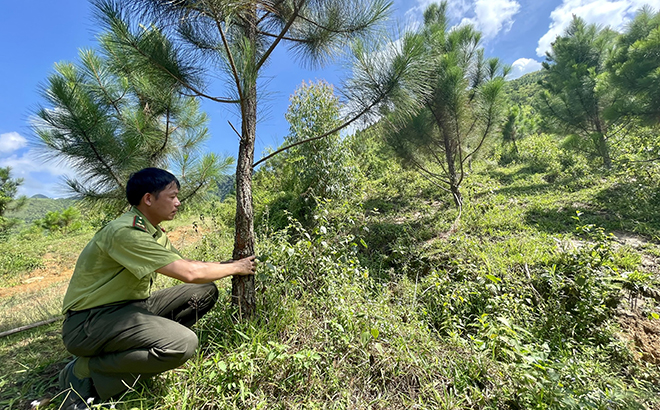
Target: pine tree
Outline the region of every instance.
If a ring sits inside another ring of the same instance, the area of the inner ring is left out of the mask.
[[[539,95],[536,105],[542,114],[557,133],[571,133],[579,138],[586,150],[591,149],[602,161],[605,168],[611,169],[610,138],[621,118],[608,119],[604,114],[605,109],[614,102],[615,96],[611,88],[606,85],[607,78],[605,63],[613,48],[616,33],[606,28],[601,28],[593,24],[589,25],[579,17],[574,16],[573,20],[562,36],[558,37],[552,45],[552,50],[546,54],[546,61],[542,64],[547,76],[541,82],[544,92]]]
[[[352,81],[347,94],[355,103],[355,108],[338,127],[311,138],[320,139],[335,133],[384,102],[396,86],[398,79],[408,67],[405,63],[393,71],[381,72],[377,79],[366,71],[375,69],[369,62],[373,36],[378,33],[377,29],[387,16],[391,4],[383,0],[244,0],[229,2],[222,0],[179,0],[166,2],[157,0],[125,0],[132,11],[145,21],[153,22],[175,39],[178,49],[171,52],[161,52],[158,44],[149,41],[141,32],[131,31],[127,16],[115,2],[101,1],[96,3],[101,18],[106,24],[123,28],[125,34],[119,43],[127,49],[132,49],[136,58],[141,57],[142,65],[148,66],[164,77],[174,79],[191,94],[217,102],[236,105],[240,114],[240,141],[236,173],[237,199],[236,225],[233,258],[237,259],[254,254],[254,221],[252,197],[252,175],[254,167],[271,157],[254,162],[254,147],[258,114],[258,100],[261,90],[257,80],[266,67],[273,52],[279,45],[286,45],[302,64],[317,67],[336,60],[350,47],[355,56],[357,78]],[[254,278],[250,276],[232,278],[232,294],[243,316],[251,316],[254,310]],[[228,84],[226,96],[217,97],[206,92],[207,78],[221,74]],[[364,78],[380,83],[381,87],[374,92],[350,95],[364,89],[356,86]],[[271,156],[288,148],[284,147]]]
[[[611,81],[622,93],[620,100],[616,102],[609,114],[615,118],[622,115],[630,115],[641,119],[648,124],[653,125],[660,123],[660,12],[655,12],[649,7],[645,6],[637,14],[624,33],[617,38],[615,50],[607,64]]]
[[[11,167],[5,167],[0,169],[0,235],[4,234],[11,228],[16,225],[18,221],[16,219],[8,218],[4,215],[8,211],[12,211],[17,210],[24,206],[26,202],[26,198],[23,196],[16,198],[18,188],[24,180],[11,178]]]
[[[406,41],[421,44],[421,52],[409,55],[421,68],[413,87],[402,93],[394,105],[394,111],[388,116],[393,128],[388,137],[390,143],[404,160],[418,169],[439,187],[450,192],[460,213],[464,201],[460,188],[470,161],[482,147],[487,138],[494,134],[500,124],[504,79],[509,69],[501,65],[497,58],[485,59],[480,44],[480,35],[470,25],[452,29],[447,24],[446,12],[447,2],[430,5],[424,13],[424,25],[419,32],[407,36]],[[409,115],[411,108],[419,104],[413,115]],[[410,46],[411,50],[419,48]]]
[[[37,111],[32,123],[44,157],[57,159],[71,164],[77,172],[78,178],[68,178],[66,182],[72,194],[103,208],[111,217],[126,207],[125,184],[131,173],[146,167],[170,168],[182,182],[181,199],[183,203],[204,189],[231,163],[231,159],[223,159],[213,154],[198,156],[199,147],[208,137],[206,114],[200,112],[199,103],[195,98],[182,95],[181,88],[175,80],[157,76],[132,64],[131,57],[115,46],[117,33],[110,31],[100,37],[102,55],[92,50],[80,50],[78,63],[57,63],[42,92],[46,105]],[[144,36],[153,41],[160,41],[164,49],[172,48],[155,29],[144,30]]]

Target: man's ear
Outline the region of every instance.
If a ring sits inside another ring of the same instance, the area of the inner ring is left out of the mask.
[[[150,206],[152,205],[153,197],[154,196],[150,193],[145,193],[145,194],[142,199],[142,201],[145,205]]]

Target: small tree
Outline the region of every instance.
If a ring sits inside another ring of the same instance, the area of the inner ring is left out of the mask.
[[[610,116],[616,118],[622,115],[629,115],[641,119],[648,124],[655,125],[660,123],[660,12],[654,12],[650,7],[646,6],[641,9],[625,31],[617,39],[613,54],[607,63],[607,67],[611,81],[622,93],[621,97],[609,112]]]
[[[348,152],[342,148],[342,142],[338,132],[321,139],[298,145],[296,144],[322,134],[327,130],[337,128],[341,123],[339,98],[334,94],[334,88],[325,81],[315,83],[303,83],[290,98],[290,104],[285,116],[289,124],[289,134],[283,142],[283,146],[293,146],[288,151],[270,161],[266,166],[269,173],[273,175],[273,187],[278,191],[286,193],[284,207],[302,221],[307,221],[317,204],[318,199],[332,199],[341,198],[349,188],[352,177],[351,167],[348,163]]]
[[[231,159],[222,159],[214,154],[197,155],[201,145],[208,137],[207,116],[199,111],[199,102],[194,98],[180,95],[181,88],[175,80],[159,77],[145,70],[134,69],[130,63],[130,57],[114,46],[117,33],[110,32],[100,37],[102,56],[92,50],[80,50],[80,64],[58,63],[43,90],[43,95],[49,106],[38,110],[33,121],[33,129],[38,137],[45,157],[58,159],[72,164],[80,177],[67,179],[67,183],[73,194],[106,207],[110,214],[115,214],[125,207],[125,183],[131,173],[146,167],[171,168],[183,182],[181,195],[182,203],[200,192],[231,164]],[[152,30],[145,30],[145,37],[158,37],[158,33]]]
[[[479,48],[480,34],[469,25],[450,30],[447,24],[446,13],[447,1],[439,5],[434,4],[427,8],[424,14],[424,25],[414,37],[423,44],[424,52],[414,57],[419,64],[427,67],[417,79],[418,83],[427,87],[401,94],[394,106],[395,110],[390,117],[393,127],[388,139],[406,162],[416,167],[439,187],[450,192],[460,213],[463,201],[460,187],[466,173],[465,167],[482,147],[487,138],[497,130],[500,123],[504,78],[508,70],[496,59],[484,59],[483,49]],[[411,99],[420,103],[421,107],[411,116],[407,115],[409,107],[414,105]]]
[[[383,0],[342,0],[326,1],[304,0],[244,0],[233,2],[222,0],[171,1],[149,0],[125,0],[140,17],[157,23],[159,27],[177,39],[178,48],[163,52],[159,42],[148,41],[143,33],[132,31],[121,9],[113,2],[97,2],[101,17],[107,25],[120,27],[124,35],[118,42],[126,50],[132,50],[137,66],[147,67],[165,77],[174,79],[191,94],[217,102],[235,105],[240,113],[240,140],[236,174],[236,225],[233,258],[237,259],[254,254],[254,215],[252,197],[252,171],[262,160],[254,162],[254,147],[258,114],[258,96],[262,87],[257,80],[267,65],[274,50],[281,45],[287,45],[303,64],[318,66],[336,59],[351,45],[356,58],[354,89],[354,108],[336,129],[328,130],[312,138],[320,139],[333,134],[385,101],[397,86],[400,77],[409,73],[409,65],[402,59],[394,70],[380,71],[377,79],[372,75],[379,70],[369,63],[370,45],[379,25],[387,16],[391,4]],[[254,276],[237,276],[232,279],[232,295],[243,316],[251,316],[255,307]],[[202,74],[217,76],[220,72],[226,80],[227,94],[219,97],[207,93]],[[363,80],[380,85],[363,93],[359,83]]]
[[[34,221],[35,225],[51,232],[56,232],[66,234],[78,230],[82,228],[81,213],[76,207],[70,207],[60,212],[58,211],[50,211],[41,219]]]
[[[24,179],[15,179],[11,178],[11,167],[0,168],[0,235],[4,234],[19,222],[18,220],[6,217],[5,214],[8,211],[14,211],[19,209],[25,205],[27,198],[23,196],[16,198],[18,188],[22,183]]]
[[[558,37],[552,45],[552,50],[547,53],[543,67],[547,74],[542,83],[545,92],[540,94],[536,104],[539,110],[556,132],[567,132],[576,136],[587,149],[591,148],[602,161],[605,168],[611,168],[610,137],[622,117],[607,119],[604,115],[605,109],[614,103],[615,95],[607,84],[605,63],[614,45],[616,33],[608,29],[603,29],[595,25],[587,25],[581,18],[574,16],[573,20],[562,36]]]
[[[508,114],[507,112],[504,123],[502,127],[502,142],[504,146],[511,144],[511,149],[514,156],[518,155],[519,151],[516,143],[518,131],[518,126],[520,119],[520,107],[514,105],[509,108]]]

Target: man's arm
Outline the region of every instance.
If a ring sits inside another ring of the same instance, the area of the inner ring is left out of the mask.
[[[255,273],[255,256],[251,256],[242,259],[224,263],[212,262],[193,261],[184,259],[177,260],[166,265],[155,271],[168,276],[174,278],[186,283],[206,283],[221,279],[229,276],[240,275],[250,275]]]

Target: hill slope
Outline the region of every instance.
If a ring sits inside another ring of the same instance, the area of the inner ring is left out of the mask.
[[[36,220],[44,217],[48,211],[61,211],[75,204],[78,201],[74,199],[56,199],[31,197],[33,198],[28,198],[26,206],[16,211],[7,212],[6,217],[18,219],[22,221],[26,224],[29,224]]]

